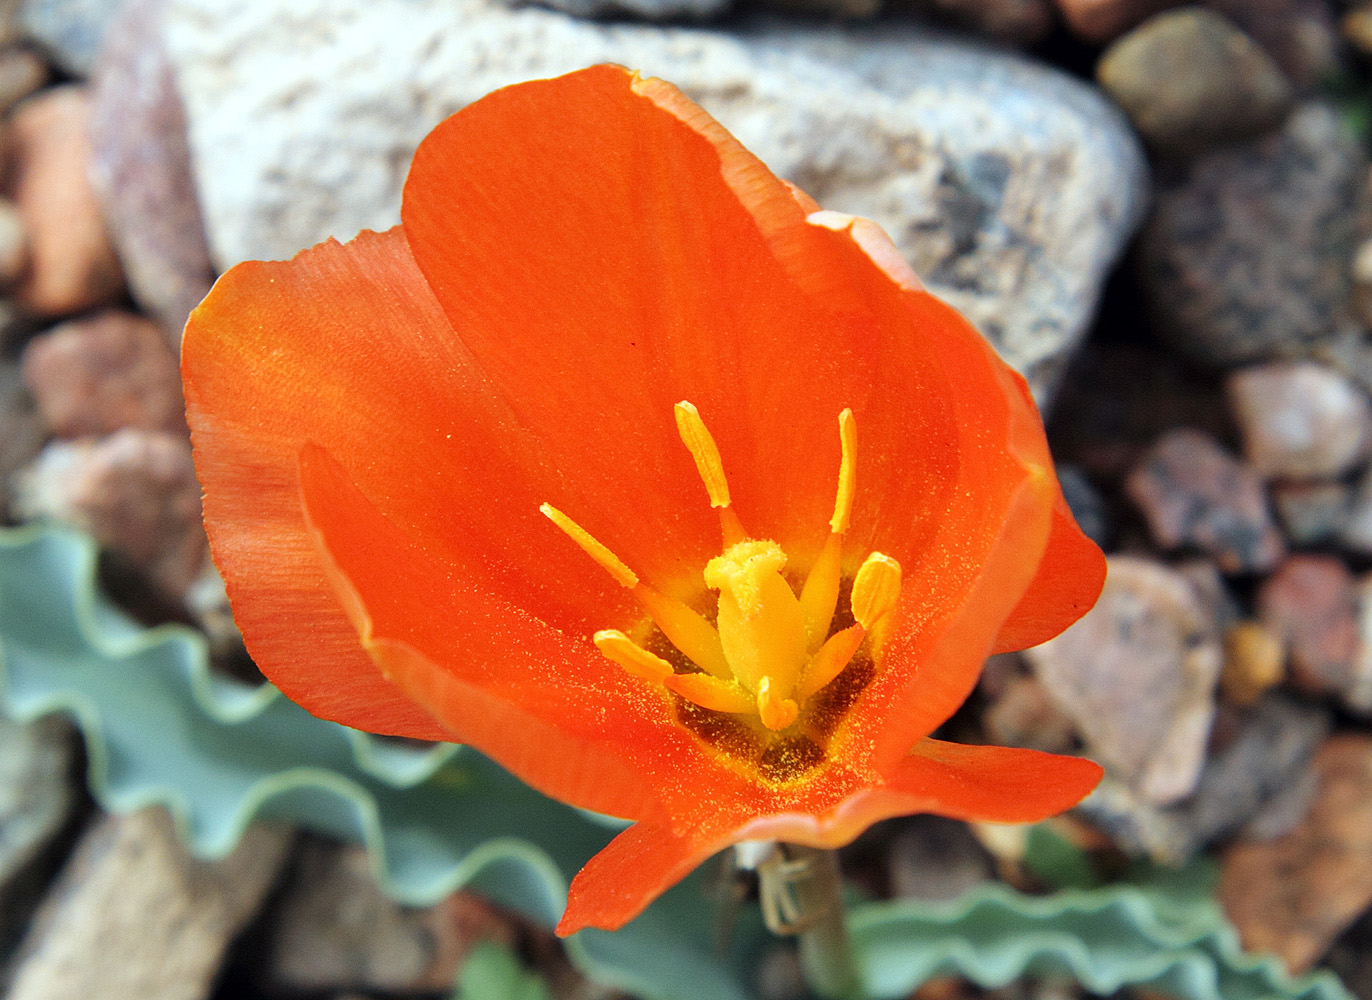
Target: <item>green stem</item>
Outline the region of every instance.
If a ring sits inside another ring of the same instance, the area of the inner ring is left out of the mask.
[[[835,852],[791,844],[778,844],[772,856],[758,866],[761,899],[765,920],[774,933],[798,936],[802,964],[807,981],[816,994],[828,1000],[846,1000],[859,996],[860,980],[848,935],[841,895],[841,881]]]

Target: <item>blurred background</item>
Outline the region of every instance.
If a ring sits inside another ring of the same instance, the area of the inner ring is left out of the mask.
[[[1107,767],[1102,788],[1074,813],[1031,829],[980,827],[924,816],[882,823],[843,853],[866,995],[940,1000],[1372,998],[1372,136],[1372,6],[1330,0],[548,0],[547,6],[492,0],[7,0],[0,4],[0,450],[0,705],[0,956],[6,997],[35,998],[677,998],[789,1000],[806,996],[792,944],[759,934],[746,878],[706,869],[622,934],[552,938],[568,876],[612,833],[600,822],[538,798],[469,751],[364,737],[309,718],[259,684],[207,555],[176,362],[181,328],[218,273],[241,259],[282,259],[325,238],[395,225],[410,153],[439,119],[498,86],[610,61],[676,82],[774,169],[828,207],[879,221],[930,288],[962,309],[1029,380],[1045,413],[1065,492],[1082,526],[1110,555],[1110,574],[1099,607],[1058,640],[989,662],[977,693],[941,733],[951,739],[1084,753]]]

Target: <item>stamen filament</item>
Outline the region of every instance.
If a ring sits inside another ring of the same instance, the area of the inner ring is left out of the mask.
[[[752,696],[737,683],[702,674],[674,674],[663,681],[666,687],[702,708],[732,714],[752,714],[757,708]]]
[[[856,483],[856,428],[854,416],[850,408],[845,408],[839,415],[841,454],[841,460],[834,512],[830,522],[832,533],[843,535],[848,529]]]
[[[635,643],[622,631],[611,629],[596,632],[592,640],[605,657],[624,668],[626,672],[654,683],[661,683],[675,672],[671,664]]]
[[[853,625],[830,636],[810,660],[794,693],[795,700],[803,702],[824,688],[846,668],[867,634],[866,629],[861,625]]]
[[[901,569],[897,560],[878,552],[873,552],[867,557],[854,579],[851,598],[852,613],[860,625],[870,630],[876,622],[893,608],[898,600],[901,583]]]
[[[551,520],[596,562],[616,579],[623,586],[631,589],[637,586],[639,582],[635,573],[607,547],[569,517],[549,504],[545,503],[540,506],[540,511]]]
[[[717,678],[732,679],[733,673],[726,659],[718,631],[705,618],[683,603],[663,595],[640,583],[633,590],[634,595],[638,598],[665,636],[676,648],[709,674]]]
[[[821,646],[829,632],[837,603],[841,578],[841,564],[842,534],[831,533],[806,579],[799,599],[804,613],[808,649],[812,653]]]
[[[718,449],[712,436],[703,421],[696,407],[688,401],[681,401],[675,405],[675,417],[680,437],[695,461],[700,476],[707,490],[712,507],[727,508],[731,502],[729,490]]]

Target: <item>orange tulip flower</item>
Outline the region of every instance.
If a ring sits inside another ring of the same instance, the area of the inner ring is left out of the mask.
[[[710,854],[746,839],[838,847],[883,817],[926,811],[968,819],[1032,822],[1074,805],[1099,779],[1095,763],[1018,749],[956,745],[927,738],[969,695],[986,655],[1047,640],[1087,610],[1103,583],[1104,557],[1076,526],[1058,490],[1039,417],[1023,382],[957,312],[924,291],[883,232],[868,221],[818,209],[667,83],[605,66],[500,90],[448,118],[419,146],[405,187],[401,226],[315,247],[287,262],[239,264],[191,316],[184,339],[184,380],[210,539],[250,653],[282,691],[316,715],[373,732],[470,743],[539,790],[574,806],[635,820],[575,877],[559,932],[619,927]]]

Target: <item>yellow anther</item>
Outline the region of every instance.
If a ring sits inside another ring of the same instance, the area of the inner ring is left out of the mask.
[[[877,621],[894,607],[899,596],[901,581],[901,568],[896,560],[876,551],[868,556],[855,577],[852,590],[851,605],[854,617],[860,625],[870,630]]]
[[[719,632],[702,616],[686,605],[663,595],[640,583],[633,591],[668,640],[694,663],[715,677],[730,679],[733,675],[723,649]]]
[[[809,661],[795,690],[794,697],[799,702],[803,702],[824,688],[845,669],[866,636],[866,629],[861,625],[853,625],[831,635]]]
[[[700,476],[707,490],[712,507],[727,508],[731,503],[729,490],[718,448],[695,406],[686,400],[675,405],[675,416],[678,430],[682,441],[690,452],[695,462]]]
[[[719,591],[717,624],[723,649],[734,677],[745,687],[755,693],[764,677],[770,678],[777,697],[787,699],[808,657],[803,611],[793,591],[780,572],[786,564],[786,556],[776,541],[750,540],[736,544],[707,564],[704,576],[706,585]]]
[[[592,640],[605,657],[622,667],[626,672],[659,684],[674,673],[673,667],[665,660],[642,648],[621,631],[612,629],[595,632]]]
[[[755,699],[736,683],[719,679],[705,674],[674,674],[663,681],[666,687],[702,708],[733,714],[750,714],[756,711]]]
[[[848,529],[856,483],[856,431],[855,420],[851,409],[845,408],[839,415],[841,451],[841,460],[834,511],[830,524],[832,532],[842,535]]]
[[[790,698],[782,698],[777,695],[770,678],[764,677],[759,683],[756,698],[756,705],[761,720],[766,727],[774,731],[779,731],[788,727],[795,721],[799,713],[799,708],[796,701]]]
[[[626,588],[634,588],[639,582],[635,573],[610,550],[579,525],[559,510],[544,502],[539,510],[564,532],[596,562]]]

